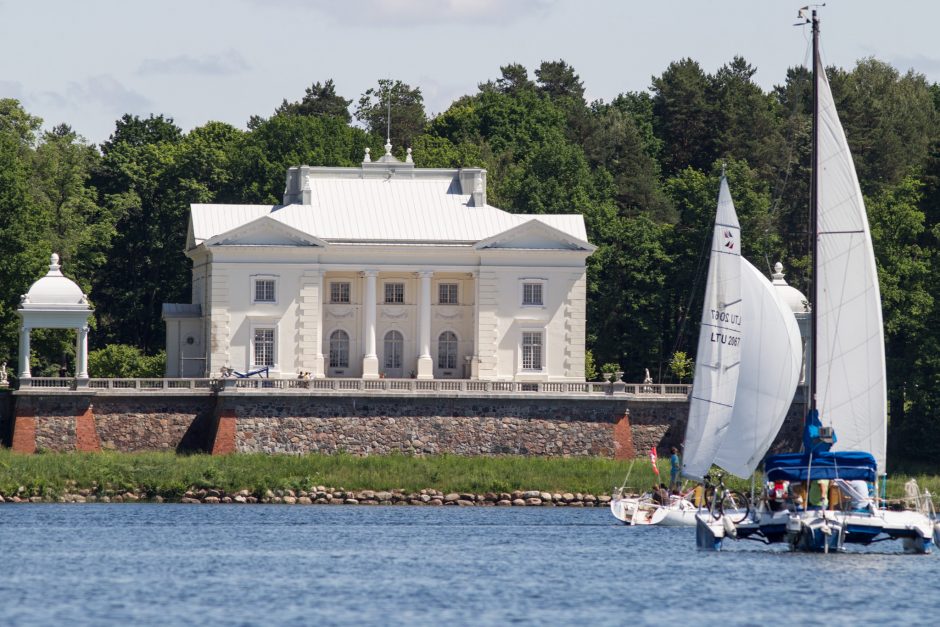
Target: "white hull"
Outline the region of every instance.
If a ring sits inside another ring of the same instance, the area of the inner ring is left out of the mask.
[[[690,527],[695,525],[695,514],[697,509],[690,501],[676,497],[670,504],[665,506],[654,503],[648,498],[638,497],[629,497],[623,498],[613,497],[610,503],[611,512],[617,520],[631,526],[648,525],[671,526],[686,526]]]
[[[756,519],[737,526],[737,532],[740,537],[756,537],[770,543],[786,542],[793,550],[806,551],[842,551],[846,544],[868,544],[890,539],[901,539],[905,553],[930,553],[940,536],[940,529],[935,521],[927,514],[915,511],[870,510],[864,511],[820,510],[771,512],[764,510]]]

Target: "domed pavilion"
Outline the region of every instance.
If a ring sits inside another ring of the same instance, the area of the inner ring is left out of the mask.
[[[22,319],[19,342],[19,374],[21,386],[29,385],[32,377],[30,370],[30,335],[33,328],[65,328],[77,330],[75,369],[75,377],[80,383],[88,379],[87,353],[88,319],[93,312],[85,295],[77,284],[62,274],[58,254],[53,253],[47,274],[34,283],[22,298],[16,314]]]

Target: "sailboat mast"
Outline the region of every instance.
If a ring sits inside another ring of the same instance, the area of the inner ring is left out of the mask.
[[[818,291],[818,229],[817,225],[818,213],[818,131],[819,117],[818,94],[818,62],[819,22],[815,8],[812,12],[813,62],[812,75],[813,84],[812,105],[812,146],[810,227],[812,266],[811,279],[811,337],[810,344],[811,348],[810,363],[811,368],[810,387],[810,412],[817,409],[817,315]]]

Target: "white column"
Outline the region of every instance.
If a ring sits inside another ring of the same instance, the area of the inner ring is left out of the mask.
[[[315,378],[321,378],[325,377],[325,363],[323,351],[324,320],[325,284],[325,272],[320,269],[318,283],[318,298],[316,306],[316,315],[318,320],[314,337],[315,351],[312,375]]]
[[[474,306],[473,329],[473,338],[472,355],[470,371],[470,379],[479,379],[479,369],[480,361],[479,356],[480,334],[480,294],[479,283],[480,273],[478,270],[471,273],[474,284]]]
[[[19,346],[19,379],[31,378],[30,367],[30,328],[23,326],[20,331]]]
[[[364,323],[363,333],[364,347],[363,368],[362,377],[365,379],[378,378],[378,360],[376,352],[376,290],[378,270],[368,270],[363,273],[366,279],[363,317]]]
[[[87,354],[88,326],[83,326],[78,329],[76,347],[76,362],[75,366],[77,379],[88,379],[87,360],[88,362]]]
[[[419,353],[417,361],[417,379],[433,379],[433,363],[430,353],[431,291],[431,285],[432,271],[422,271],[418,273],[420,281],[420,286],[418,304],[418,319]]]

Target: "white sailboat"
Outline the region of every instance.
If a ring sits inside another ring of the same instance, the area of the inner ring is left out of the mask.
[[[685,440],[683,475],[701,479],[714,463],[743,479],[750,476],[770,446],[786,415],[799,379],[801,360],[800,333],[791,311],[767,279],[740,254],[740,229],[726,179],[722,176],[714,230],[696,368]],[[614,517],[630,525],[695,526],[698,508],[687,498],[674,495],[668,504],[655,504],[650,497],[625,497],[615,493],[610,505]],[[746,509],[728,512],[736,521],[747,514]]]
[[[683,474],[701,479],[708,470],[718,451],[724,432],[731,420],[740,369],[742,319],[740,227],[726,179],[722,174],[715,219],[692,392],[690,398],[690,412],[684,445]],[[610,503],[611,511],[615,518],[631,525],[694,526],[697,508],[686,498],[675,496],[667,503],[655,503],[651,496],[627,497],[615,492]]]
[[[743,327],[743,306],[741,298],[741,265],[740,227],[726,179],[723,175],[721,181],[709,263],[688,421],[684,440],[682,474],[690,478],[701,480],[709,470],[731,422],[740,374]]]
[[[886,380],[881,300],[873,248],[864,203],[846,138],[838,117],[818,49],[819,21],[814,10],[812,14],[814,79],[813,230],[815,237],[810,372],[811,404],[801,452],[770,456],[765,463],[765,475],[774,485],[765,496],[757,516],[729,530],[737,537],[760,539],[767,543],[788,542],[793,549],[817,551],[841,550],[845,543],[867,544],[884,539],[902,539],[906,552],[925,553],[940,539],[940,524],[936,523],[929,494],[921,495],[915,484],[908,486],[909,495],[916,504],[916,511],[897,512],[879,508],[869,494],[885,470],[886,426]],[[718,548],[729,526],[700,521],[697,527],[699,548]],[[818,486],[820,491],[815,504],[810,492]],[[801,490],[786,492],[799,485]]]

